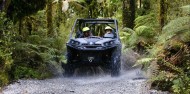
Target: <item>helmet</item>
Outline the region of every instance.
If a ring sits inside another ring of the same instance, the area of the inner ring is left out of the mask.
[[[81,30],[84,32],[91,30],[88,28],[90,27],[85,27]]]
[[[107,26],[106,25],[105,30],[111,30],[113,29],[109,26]]]

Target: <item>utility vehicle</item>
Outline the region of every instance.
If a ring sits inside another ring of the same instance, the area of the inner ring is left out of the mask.
[[[66,57],[67,61],[65,65],[64,66],[65,71],[64,74],[66,76],[71,76],[73,75],[76,68],[83,66],[101,66],[109,69],[112,77],[115,76],[119,76],[120,72],[121,64],[120,58],[121,54],[121,42],[119,37],[118,24],[117,20],[115,19],[76,19],[72,28],[68,42],[66,43],[67,49]],[[86,37],[82,37],[83,33],[82,29],[85,27],[89,27],[91,35],[92,36]],[[112,32],[114,36],[104,36],[105,32],[106,34],[105,30],[104,30],[106,26],[108,26],[112,28]]]

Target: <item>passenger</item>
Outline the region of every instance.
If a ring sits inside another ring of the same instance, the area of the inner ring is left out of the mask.
[[[85,37],[89,37],[90,35],[90,28],[89,27],[85,27],[81,30],[83,31],[83,35],[84,39]]]
[[[105,38],[114,38],[114,35],[112,31],[114,30],[109,26],[107,26],[105,27],[105,31],[106,33],[104,35]]]

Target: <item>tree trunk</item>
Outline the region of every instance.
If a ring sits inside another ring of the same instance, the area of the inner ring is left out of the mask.
[[[54,36],[53,27],[52,14],[52,0],[48,0],[47,5],[47,11],[46,9],[47,13],[47,34],[49,37],[53,37]]]
[[[18,25],[19,23],[18,31],[20,36],[22,34],[22,30],[21,32],[22,28],[22,19],[19,19]]]
[[[166,10],[167,12],[165,5],[165,0],[160,0],[159,5],[160,5],[159,14],[159,19],[160,27],[160,31],[162,31],[162,29],[164,26],[166,22],[165,23],[166,19]]]
[[[57,10],[56,21],[56,25],[57,29],[56,27],[57,31],[56,29],[57,33],[59,33],[59,31],[60,23],[61,23],[63,19],[62,18],[63,14],[62,16],[62,0],[59,0],[57,6]],[[64,22],[65,24],[65,19]],[[65,16],[64,15],[64,17],[65,17]]]
[[[0,11],[2,11],[3,10],[4,0],[0,0]]]
[[[135,0],[123,0],[123,16],[122,14],[123,18],[123,27],[133,28],[134,27],[135,13],[135,2],[136,4]]]
[[[137,6],[135,7],[139,8],[142,8],[142,0],[137,0]]]

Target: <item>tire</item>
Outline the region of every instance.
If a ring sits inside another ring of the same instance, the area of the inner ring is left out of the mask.
[[[112,53],[111,62],[111,75],[112,77],[116,77],[120,75],[121,66],[120,57],[120,52],[117,50],[116,50]]]
[[[68,63],[65,65],[65,69],[64,76],[67,77],[72,77],[75,71],[75,69],[73,65]]]
[[[64,76],[69,77],[73,76],[74,72],[75,72],[75,68],[72,62],[71,63],[72,57],[72,56],[70,52],[67,52],[67,65],[66,63],[64,67],[65,73],[64,71]]]

